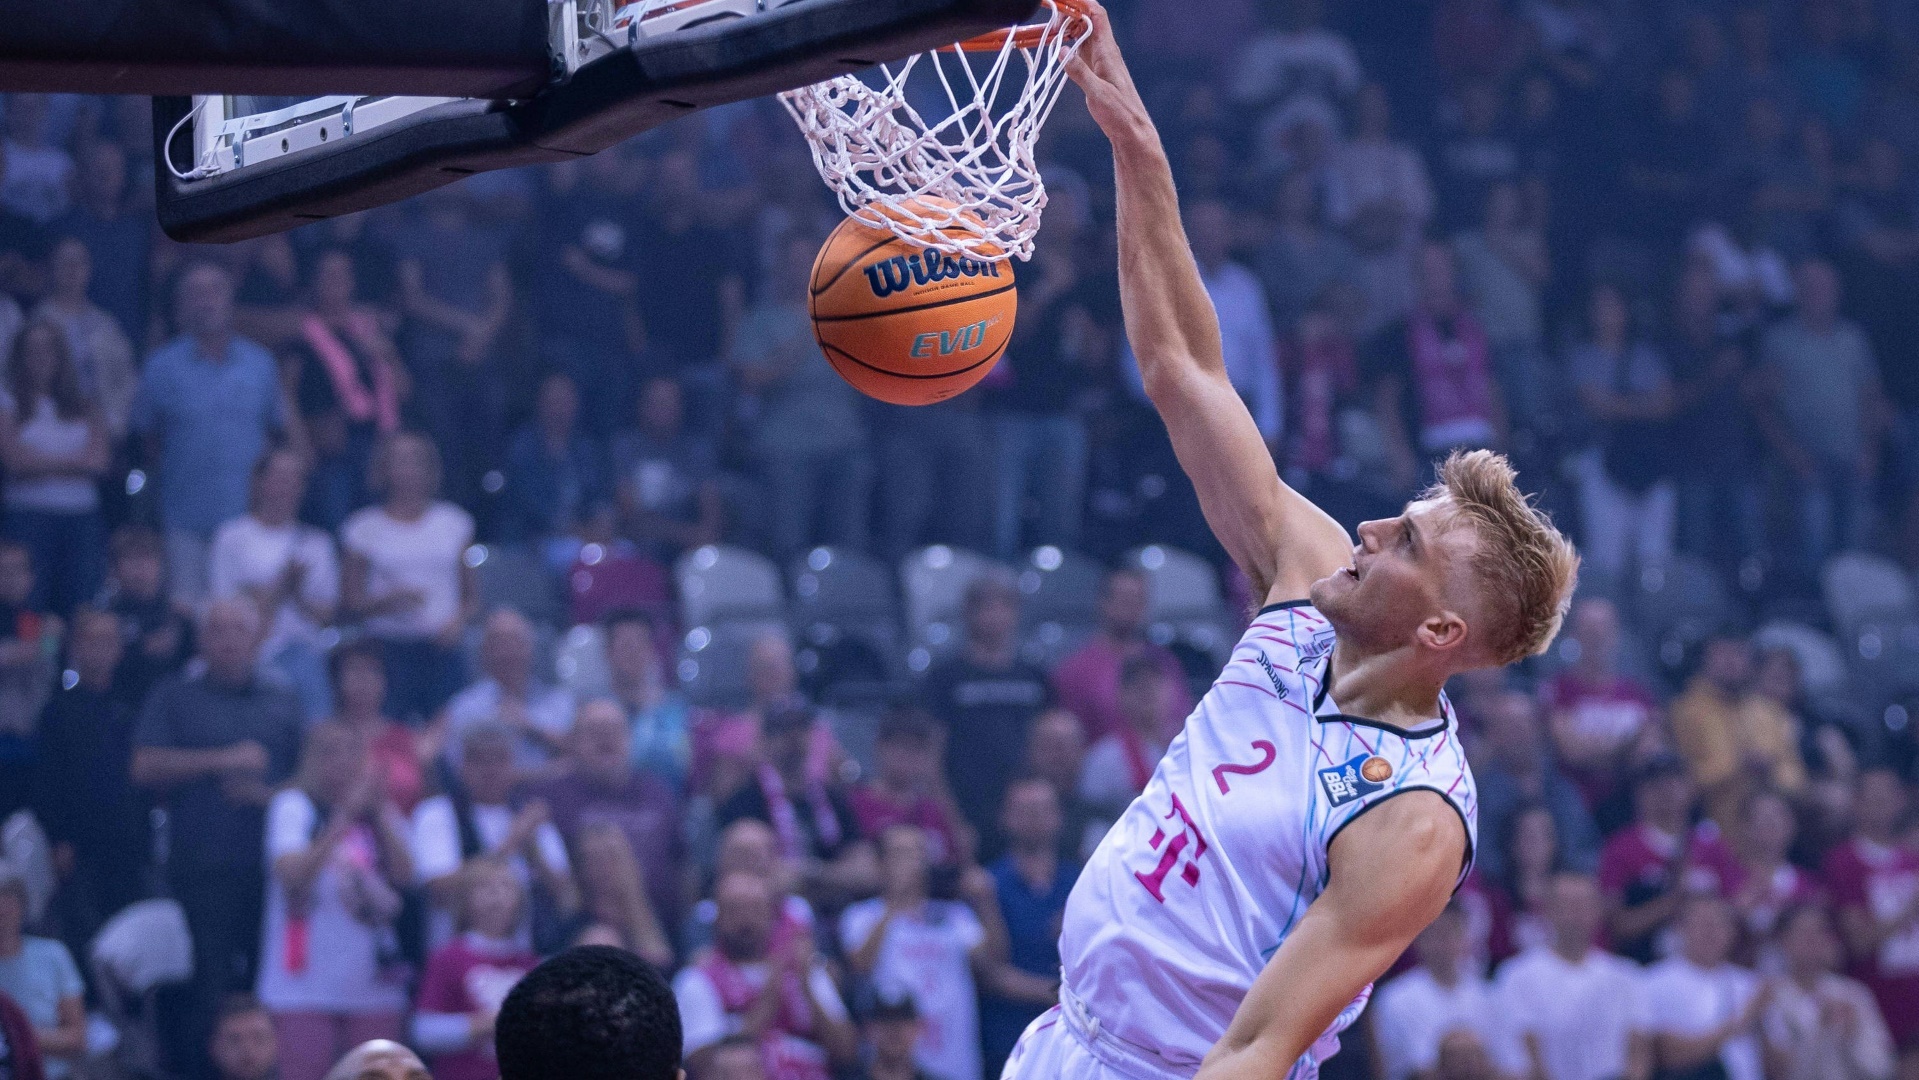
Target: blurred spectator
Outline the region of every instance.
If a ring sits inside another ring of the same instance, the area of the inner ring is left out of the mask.
[[[233,331],[234,283],[227,271],[210,262],[195,262],[180,274],[175,291],[177,325],[181,334],[152,353],[145,361],[131,419],[132,429],[146,439],[148,460],[159,469],[161,519],[166,528],[169,578],[175,598],[194,603],[206,594],[208,553],[215,528],[245,512],[252,471],[274,433],[286,432],[298,444],[299,428],[286,403],[275,362],[261,346]]]
[[[989,1077],[1002,1068],[1024,1028],[1058,1001],[1060,969],[1058,930],[1068,897],[1077,879],[1078,862],[1059,857],[1064,824],[1059,795],[1044,778],[1029,776],[1007,785],[1000,823],[1007,840],[1007,852],[987,868],[995,884],[996,904],[1008,933],[1008,962],[993,985],[982,989],[980,1019],[986,1071]]]
[[[653,623],[647,616],[630,610],[614,613],[603,621],[611,696],[625,710],[632,739],[632,756],[635,767],[653,774],[678,791],[684,788],[691,762],[690,705],[685,696],[672,686],[656,643]]]
[[[648,180],[647,171],[628,145],[616,145],[582,159],[555,164],[545,171],[546,189],[537,205],[530,233],[539,270],[529,278],[530,309],[543,359],[593,392],[582,402],[584,426],[601,438],[617,423],[632,397],[630,374],[638,329],[636,255],[630,223],[631,207]]]
[[[1326,226],[1321,189],[1312,175],[1295,171],[1278,184],[1274,197],[1276,221],[1258,256],[1257,267],[1278,334],[1291,335],[1298,320],[1334,286],[1352,288],[1358,284],[1357,256],[1346,238]]]
[[[1360,328],[1364,336],[1405,317],[1415,304],[1414,265],[1419,240],[1433,214],[1435,196],[1424,161],[1411,146],[1393,136],[1391,104],[1384,86],[1372,82],[1361,88],[1356,101],[1354,137],[1339,148],[1328,167],[1325,178],[1328,217],[1331,223],[1347,231],[1359,256],[1359,280],[1367,302]]]
[[[1604,811],[1640,743],[1658,728],[1659,705],[1651,689],[1626,672],[1622,656],[1622,628],[1617,606],[1604,596],[1586,596],[1574,602],[1556,650],[1570,665],[1551,678],[1544,695],[1549,708],[1553,747],[1561,766],[1577,781],[1591,809]]]
[[[324,1080],[433,1080],[419,1056],[409,1048],[387,1039],[373,1039],[352,1048],[325,1074]]]
[[[1610,906],[1609,935],[1614,950],[1643,963],[1667,952],[1662,937],[1689,894],[1702,893],[1729,896],[1741,874],[1733,854],[1712,822],[1691,823],[1696,791],[1682,760],[1666,754],[1643,765],[1633,783],[1634,824],[1612,835],[1601,850],[1598,878]]]
[[[99,478],[106,473],[111,453],[108,431],[98,402],[82,390],[67,336],[56,323],[36,319],[26,323],[15,338],[0,405],[0,460],[7,472],[3,490],[7,533],[29,549],[38,578],[32,600],[37,607],[62,614],[96,593],[103,577]]]
[[[417,1009],[411,1021],[411,1042],[428,1058],[436,1080],[498,1080],[499,1072],[492,1048],[493,1027],[503,1001],[518,979],[538,964],[539,960],[516,935],[529,900],[518,877],[504,860],[485,858],[474,861],[463,874],[464,895],[459,914],[460,936],[437,949],[428,960],[419,991]]]
[[[445,458],[447,489],[463,503],[472,504],[481,493],[480,476],[498,450],[505,409],[505,383],[492,360],[511,311],[515,293],[506,262],[505,236],[474,221],[470,195],[461,188],[441,188],[422,195],[416,215],[394,234],[400,302],[406,318],[399,345],[413,376],[421,422]]]
[[[736,713],[705,711],[697,715],[692,732],[695,785],[722,803],[750,780],[761,759],[766,722],[775,712],[806,707],[806,698],[799,690],[793,645],[782,631],[767,631],[749,643],[745,672],[749,699],[746,709]],[[827,726],[814,725],[809,736],[805,766],[809,774],[825,778],[835,744]]]
[[[976,866],[965,871],[958,890],[965,902],[932,898],[927,841],[922,831],[908,824],[890,827],[880,838],[882,885],[880,896],[849,906],[840,919],[840,939],[852,971],[871,981],[882,997],[908,996],[923,1005],[925,1022],[914,1055],[919,1066],[940,1080],[977,1080],[982,1076],[974,973],[989,974],[1005,955],[1004,930],[996,910],[994,881]]]
[[[1672,479],[1673,458],[1669,422],[1674,410],[1673,385],[1665,360],[1635,327],[1627,296],[1610,281],[1594,285],[1588,295],[1585,338],[1565,360],[1596,445],[1580,464],[1582,548],[1588,566],[1607,580],[1618,581],[1629,568],[1663,565],[1673,549],[1676,517],[1676,491]]]
[[[876,840],[888,826],[907,823],[921,829],[927,839],[930,859],[935,866],[952,866],[964,860],[974,847],[970,837],[962,838],[963,825],[941,776],[942,734],[937,720],[921,710],[898,707],[880,720],[874,745],[875,767],[873,779],[850,790],[848,801],[861,835]]]
[[[1806,769],[1800,754],[1800,730],[1796,719],[1777,702],[1755,691],[1752,646],[1745,638],[1720,632],[1706,642],[1700,668],[1669,710],[1675,745],[1687,762],[1712,817],[1729,831],[1738,821],[1741,803],[1755,785],[1769,785],[1788,795],[1798,795],[1806,786]]]
[[[1419,249],[1419,302],[1403,319],[1379,331],[1365,348],[1377,415],[1388,447],[1393,484],[1408,491],[1422,480],[1422,463],[1458,448],[1505,446],[1506,416],[1484,328],[1458,292],[1454,258],[1448,247],[1430,242]]]
[[[1739,931],[1731,906],[1718,896],[1696,895],[1688,898],[1676,921],[1678,948],[1675,954],[1647,969],[1644,992],[1659,1075],[1698,1075],[1703,1071],[1731,1080],[1765,1080],[1756,1027],[1771,995],[1752,972],[1728,962]]]
[[[33,310],[34,318],[56,324],[65,335],[79,397],[97,406],[108,438],[114,445],[125,439],[138,378],[128,334],[114,314],[97,305],[88,292],[94,272],[93,258],[85,242],[67,235],[55,244],[50,257],[50,287],[46,298]],[[18,345],[10,355],[18,356]]]
[[[360,735],[343,725],[326,721],[309,729],[296,782],[273,797],[267,812],[265,851],[269,870],[258,995],[272,1014],[280,1046],[281,1080],[322,1080],[341,1053],[371,1038],[400,1038],[408,1004],[395,929],[413,873],[401,814],[386,798]]]
[[[1745,351],[1721,322],[1719,284],[1709,268],[1690,261],[1675,286],[1670,329],[1664,344],[1674,380],[1673,448],[1678,468],[1678,536],[1683,549],[1731,568],[1759,553],[1765,540],[1763,486],[1757,474],[1757,436],[1752,409],[1752,381]]]
[[[506,449],[504,493],[499,524],[503,539],[531,545],[569,532],[608,496],[599,448],[579,429],[580,399],[578,386],[564,373],[551,373],[540,382],[533,418],[514,434]]]
[[[1246,42],[1230,67],[1229,98],[1242,105],[1262,106],[1282,103],[1299,94],[1313,94],[1334,105],[1344,104],[1357,92],[1364,75],[1352,43],[1337,32],[1322,26],[1323,6],[1319,0],[1281,0],[1263,11],[1271,17],[1269,27]]]
[[[1309,305],[1296,323],[1293,337],[1281,347],[1281,363],[1289,411],[1283,460],[1286,480],[1343,524],[1370,519],[1383,512],[1380,470],[1367,468],[1378,461],[1378,439],[1357,432],[1371,429],[1371,415],[1363,410],[1357,348],[1348,330],[1350,287],[1336,282]]]
[[[234,994],[222,1001],[213,1023],[210,1052],[216,1080],[279,1080],[278,1042],[270,1014],[252,994]]]
[[[1444,233],[1456,232],[1473,220],[1487,204],[1488,193],[1495,185],[1517,181],[1521,166],[1520,152],[1503,130],[1502,97],[1496,84],[1474,81],[1460,87],[1453,99],[1453,129],[1443,132],[1433,152],[1438,224]]]
[[[961,650],[933,664],[920,688],[920,700],[946,728],[944,759],[947,782],[962,814],[980,839],[984,853],[998,851],[999,841],[997,830],[1000,799],[1018,764],[1005,748],[1024,745],[1035,715],[1048,704],[1051,693],[1044,670],[1018,656],[1019,594],[1012,583],[997,575],[985,575],[968,584],[962,607],[964,637]]]
[[[1919,1036],[1919,857],[1902,834],[1909,802],[1906,787],[1898,771],[1878,765],[1863,770],[1855,810],[1855,834],[1828,853],[1821,874],[1835,908],[1851,974],[1872,991],[1906,1069]]]
[[[1788,860],[1797,836],[1797,824],[1792,805],[1776,791],[1758,787],[1745,798],[1735,836],[1742,874],[1730,897],[1742,931],[1760,945],[1762,962],[1774,959],[1769,953],[1783,915],[1797,907],[1820,901],[1822,890],[1810,874]]]
[[[1760,349],[1761,369],[1777,421],[1764,428],[1777,455],[1791,471],[1796,486],[1797,530],[1802,538],[1799,566],[1804,574],[1813,574],[1831,552],[1861,547],[1870,534],[1873,519],[1868,487],[1877,475],[1885,409],[1876,362],[1868,339],[1858,325],[1840,315],[1840,280],[1830,263],[1810,258],[1800,264],[1795,275],[1800,302],[1796,313],[1766,331]]]
[[[1516,56],[1520,30],[1518,23],[1500,0],[1443,0],[1434,7],[1432,53],[1442,72],[1453,82],[1474,78],[1489,78],[1503,75]]]
[[[1814,0],[1800,6],[1800,34],[1786,66],[1786,75],[1797,87],[1800,99],[1810,110],[1838,129],[1849,129],[1855,121],[1865,101],[1866,73],[1854,50],[1856,43],[1845,40],[1855,17],[1847,6],[1825,0]]]
[[[403,813],[412,813],[427,788],[427,757],[422,734],[389,718],[383,710],[388,688],[382,652],[377,642],[362,638],[336,645],[327,662],[335,709],[331,716],[357,733],[366,743],[372,767],[380,775],[384,793]]]
[[[727,363],[745,396],[742,408],[752,410],[747,452],[770,500],[766,509],[772,552],[786,559],[819,542],[863,549],[869,541],[867,514],[873,477],[858,392],[834,372],[816,344],[806,302],[809,278],[820,246],[807,234],[785,239],[778,262],[727,348]]]
[[[684,1031],[685,1052],[696,1076],[712,1055],[702,1053],[733,1034],[758,1042],[769,1076],[781,1080],[820,1080],[828,1075],[829,1065],[849,1065],[857,1054],[857,1039],[842,1001],[808,934],[780,934],[771,890],[761,877],[736,870],[714,883],[716,914],[713,946],[701,952],[673,979]]]
[[[1482,835],[1494,841],[1482,844],[1475,857],[1478,868],[1493,880],[1511,881],[1513,851],[1496,839],[1512,836],[1517,816],[1531,807],[1541,807],[1548,813],[1556,839],[1556,849],[1563,868],[1591,872],[1596,862],[1601,837],[1578,789],[1554,761],[1542,739],[1539,704],[1531,696],[1516,690],[1499,693],[1478,710],[1480,740],[1474,769],[1480,801],[1479,822]]]
[[[1284,414],[1277,354],[1277,334],[1261,285],[1250,269],[1232,257],[1235,223],[1232,210],[1223,202],[1203,201],[1187,205],[1182,214],[1208,295],[1218,314],[1227,375],[1251,412],[1259,432],[1269,447],[1276,446],[1281,435]],[[1125,366],[1129,373],[1137,370],[1136,364]]]
[[[1121,668],[1128,659],[1144,656],[1158,663],[1171,687],[1162,702],[1165,710],[1159,735],[1163,740],[1178,730],[1193,704],[1179,661],[1170,651],[1145,639],[1150,583],[1143,572],[1126,566],[1109,571],[1102,583],[1099,605],[1100,628],[1090,641],[1060,662],[1051,677],[1057,704],[1080,718],[1088,737],[1095,740],[1120,732],[1128,724],[1119,707]]]
[[[924,1035],[927,1024],[910,994],[891,1000],[882,998],[868,1012],[864,1027],[865,1041],[871,1048],[869,1060],[852,1075],[852,1080],[934,1080],[934,1076],[918,1066],[915,1052]]]
[[[129,525],[116,531],[109,543],[109,580],[102,594],[103,604],[121,619],[126,646],[122,672],[129,700],[143,703],[154,683],[180,669],[194,652],[193,624],[166,592],[166,551],[159,535],[149,529]]]
[[[1532,1075],[1547,1080],[1649,1080],[1652,1061],[1648,1037],[1653,1022],[1635,965],[1594,945],[1604,922],[1603,899],[1591,876],[1567,873],[1554,879],[1547,910],[1554,932],[1551,946],[1533,948],[1504,963],[1498,973],[1494,994],[1503,1018],[1525,1049]]]
[[[73,158],[54,137],[49,124],[48,95],[16,93],[8,95],[5,113],[5,152],[7,160],[4,182],[0,182],[0,201],[10,210],[43,225],[61,216],[68,208],[75,170]]]
[[[718,359],[723,344],[739,330],[746,297],[730,236],[704,221],[698,159],[688,151],[674,150],[655,160],[631,246],[639,271],[638,305],[647,344],[664,352],[676,371],[705,367]]]
[[[464,663],[460,650],[467,624],[477,612],[477,584],[464,556],[474,537],[473,519],[465,510],[437,499],[442,473],[439,452],[426,436],[402,432],[383,439],[369,469],[384,502],[355,512],[340,530],[343,552],[341,603],[343,615],[361,620],[367,633],[382,642],[389,681],[389,714],[405,720],[434,716],[461,687]]]
[[[368,501],[368,468],[377,441],[399,429],[401,404],[412,388],[397,349],[375,310],[358,295],[359,284],[354,255],[346,248],[326,248],[317,257],[312,266],[308,310],[299,318],[299,339],[291,354],[296,365],[296,398],[314,446],[316,481],[307,501],[315,520],[331,529]]]
[[[92,301],[116,320],[123,331],[137,343],[147,340],[151,296],[149,249],[153,232],[150,211],[131,196],[126,152],[120,144],[109,140],[94,140],[82,148],[82,167],[77,174],[77,198],[71,210],[55,224],[58,232],[81,240],[91,257],[92,271],[87,291]],[[114,396],[102,394],[110,418],[126,414],[113,412]]]
[[[1640,120],[1638,137],[1624,149],[1627,156],[1623,179],[1624,193],[1634,202],[1633,234],[1661,250],[1668,249],[1705,211],[1718,146],[1712,118],[1702,109],[1693,76],[1684,67],[1669,67],[1658,74],[1645,117]]]
[[[479,646],[481,677],[451,699],[444,712],[447,737],[456,741],[477,724],[499,724],[516,734],[516,763],[527,773],[542,773],[565,748],[576,705],[571,693],[548,682],[535,671],[538,648],[535,628],[520,611],[502,607],[489,614],[484,623]]]
[[[1588,873],[1571,866],[1562,853],[1553,816],[1545,806],[1533,803],[1510,816],[1505,833],[1491,834],[1497,846],[1505,848],[1506,873],[1491,883],[1500,891],[1492,893],[1485,947],[1491,957],[1499,959],[1536,947],[1549,946],[1553,937],[1548,913],[1552,883],[1561,872]],[[1468,905],[1469,931],[1477,929],[1471,925],[1472,910]],[[1462,889],[1462,903],[1472,896]]]
[[[31,604],[35,581],[34,567],[28,549],[12,541],[0,541],[0,737],[23,743],[33,735],[36,718],[52,689],[52,677],[64,630],[62,619]]]
[[[529,899],[514,938],[530,943],[537,913],[561,920],[577,912],[579,901],[564,840],[553,825],[547,804],[515,794],[512,733],[497,725],[481,725],[470,729],[458,743],[458,776],[447,792],[426,798],[414,809],[411,821],[411,857],[415,873],[436,909],[429,924],[428,941],[437,946],[454,938],[454,920],[467,893],[463,869],[475,859],[500,859],[514,872]]]
[[[992,442],[975,396],[966,395],[933,405],[912,407],[865,402],[871,431],[881,513],[877,528],[876,550],[884,559],[897,560],[922,543],[947,543],[974,550],[986,550],[991,546]]]
[[[1538,414],[1545,406],[1539,384],[1547,382],[1540,353],[1545,341],[1544,291],[1552,278],[1552,265],[1542,222],[1528,212],[1519,184],[1502,180],[1488,186],[1481,204],[1474,208],[1478,215],[1476,227],[1458,233],[1451,239],[1462,291],[1468,296],[1485,331],[1502,390],[1518,424],[1539,424],[1543,418]]]
[[[163,1022],[177,1056],[204,1054],[212,1011],[224,994],[253,987],[267,885],[264,866],[266,808],[275,786],[291,776],[300,748],[299,705],[290,693],[257,681],[254,671],[260,620],[253,604],[216,600],[208,606],[199,629],[202,665],[157,685],[147,699],[135,733],[131,775],[135,785],[153,792],[166,810],[170,829],[166,877],[170,894],[183,908],[194,947],[193,979],[180,1006],[188,1011]]]
[[[1774,982],[1760,1022],[1769,1076],[1782,1080],[1891,1080],[1897,1063],[1891,1038],[1870,992],[1860,983],[1837,973],[1843,950],[1829,913],[1815,904],[1792,908],[1779,922],[1779,940],[1785,964],[1784,977]]]
[[[589,825],[612,824],[619,828],[644,874],[649,902],[659,927],[677,925],[681,912],[682,865],[680,817],[672,789],[654,774],[635,769],[630,748],[631,737],[619,703],[601,697],[580,704],[572,723],[565,769],[534,789],[535,796],[545,803],[561,836],[578,846],[580,831]],[[662,932],[657,948],[638,950],[657,962],[670,960],[671,951]]]
[[[37,734],[38,790],[35,809],[55,848],[56,860],[68,867],[61,886],[61,910],[70,943],[85,944],[110,916],[148,893],[147,870],[152,851],[148,799],[131,785],[130,773],[138,706],[117,676],[123,651],[120,620],[108,611],[84,607],[75,611],[70,630],[67,662],[73,675],[55,692],[40,715]]]
[[[260,646],[261,665],[284,679],[299,697],[309,722],[331,715],[334,705],[326,671],[324,629],[332,622],[339,602],[339,563],[329,534],[295,520],[306,488],[307,472],[304,458],[288,449],[269,451],[255,467],[249,513],[226,522],[215,532],[208,563],[208,595],[216,599],[245,599],[256,604],[266,631]]]
[[[1497,1030],[1492,989],[1482,974],[1473,968],[1467,946],[1466,915],[1456,903],[1443,912],[1415,938],[1413,949],[1419,965],[1385,983],[1378,991],[1373,1022],[1381,1057],[1380,1069],[1385,1080],[1406,1080],[1429,1075],[1437,1064],[1442,1040],[1453,1030],[1471,1030],[1487,1047],[1503,1034]]]
[[[685,429],[682,384],[669,376],[655,376],[643,382],[638,398],[637,427],[616,433],[611,441],[614,483],[625,532],[656,557],[670,561],[685,550],[719,540],[724,517],[715,450],[709,441]]]
[[[595,821],[581,827],[574,838],[582,909],[568,929],[579,928],[565,940],[572,946],[596,944],[613,945],[644,958],[657,968],[670,967],[673,951],[648,895],[650,882],[635,856],[634,847],[618,822]]]
[[[806,707],[775,708],[764,716],[760,733],[761,760],[752,770],[743,785],[719,806],[715,817],[720,828],[747,817],[768,823],[775,830],[781,858],[801,869],[808,886],[853,895],[867,894],[877,877],[871,845],[860,841],[854,818],[842,792],[825,777],[823,768],[814,765],[815,715]]]
[[[732,823],[720,835],[717,841],[712,878],[715,882],[736,871],[758,876],[770,884],[776,909],[777,935],[816,932],[814,910],[805,899],[790,891],[796,877],[779,855],[777,836],[770,825],[747,817]],[[683,934],[683,954],[692,955],[711,944],[716,912],[714,900],[710,896],[695,904],[686,922]]]
[[[1121,666],[1118,703],[1121,725],[1091,746],[1084,759],[1078,794],[1092,808],[1115,820],[1144,789],[1166,751],[1165,716],[1174,685],[1156,658],[1142,655],[1129,658]]]
[[[1082,864],[1104,836],[1107,822],[1079,798],[1079,788],[1086,745],[1084,727],[1073,713],[1056,707],[1034,718],[1025,745],[1021,770],[1042,779],[1054,788],[1064,820],[1059,847],[1061,859],[1075,866]]]
[[[53,939],[24,935],[27,909],[27,889],[24,880],[10,869],[0,866],[0,993],[13,1001],[29,1021],[48,1080],[64,1080],[83,1059],[87,1050],[86,1019],[81,976],[66,946]]]
[[[697,1075],[703,1080],[769,1080],[762,1051],[757,1043],[743,1035],[730,1035],[713,1044],[707,1051],[705,1063]]]

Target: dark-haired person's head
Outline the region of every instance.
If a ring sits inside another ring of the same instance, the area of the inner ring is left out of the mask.
[[[656,970],[631,952],[607,946],[583,946],[558,954],[527,974],[506,997],[496,1022],[495,1045],[501,1080],[681,1080],[682,1029],[677,1004],[669,985]]]
[[[258,999],[248,994],[233,994],[222,1001],[214,1018],[209,1049],[218,1080],[271,1080],[278,1068],[278,1050],[276,1034],[271,1017]]]
[[[916,1048],[923,1030],[923,1023],[915,1001],[909,994],[891,998],[880,998],[867,1016],[866,1032],[873,1049],[875,1067],[884,1067],[889,1073],[910,1072]]]

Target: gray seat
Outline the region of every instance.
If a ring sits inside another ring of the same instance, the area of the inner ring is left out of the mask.
[[[723,545],[707,545],[683,555],[674,566],[674,577],[679,592],[682,626],[697,627],[727,621],[782,621],[786,615],[780,574],[773,563],[752,551]]]
[[[965,593],[974,580],[988,573],[1004,574],[1011,581],[1014,577],[1011,568],[977,553],[944,545],[933,545],[911,553],[903,560],[900,570],[907,632],[912,642],[932,654],[942,654],[956,645],[961,635],[961,618]]]
[[[476,544],[469,548],[464,558],[476,575],[478,594],[483,607],[488,610],[503,607],[514,608],[536,624],[556,625],[564,621],[564,610],[556,580],[535,555],[515,548]]]
[[[870,625],[878,623],[898,623],[899,601],[893,575],[878,559],[844,549],[819,546],[796,559],[789,568],[792,597],[791,614],[796,624],[823,622],[838,625]]]
[[[1098,621],[1100,589],[1106,570],[1096,559],[1051,546],[1042,546],[1031,551],[1019,569],[1017,585],[1022,598],[1022,620],[1028,627],[1050,622],[1065,625],[1091,625]]]
[[[1845,657],[1838,640],[1806,624],[1783,620],[1774,620],[1761,627],[1754,635],[1754,645],[1763,650],[1782,648],[1791,652],[1797,661],[1804,689],[1809,698],[1822,699],[1845,695],[1848,677]]]
[[[1869,616],[1845,640],[1849,646],[1847,660],[1853,683],[1863,701],[1875,708],[1892,702],[1908,700],[1919,695],[1919,619],[1906,615],[1884,618]]]
[[[1175,623],[1222,620],[1226,611],[1218,575],[1213,566],[1198,556],[1170,546],[1154,544],[1135,549],[1123,557],[1122,564],[1138,568],[1146,574],[1150,583],[1148,617],[1153,623]]]
[[[784,622],[765,620],[736,620],[695,627],[683,635],[676,667],[676,674],[682,688],[694,704],[717,708],[740,708],[750,700],[747,679],[748,656],[754,641],[767,634],[789,637]]]
[[[1898,565],[1888,559],[1865,552],[1847,552],[1832,556],[1821,570],[1821,591],[1828,613],[1841,636],[1853,636],[1868,619],[1906,616],[1915,613],[1915,603],[1912,584]]]

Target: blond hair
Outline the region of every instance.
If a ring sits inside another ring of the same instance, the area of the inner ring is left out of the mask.
[[[1481,585],[1480,596],[1492,627],[1483,644],[1498,665],[1508,664],[1544,651],[1554,638],[1567,612],[1581,561],[1571,542],[1554,526],[1549,516],[1518,489],[1516,471],[1504,456],[1488,450],[1454,451],[1439,468],[1436,482],[1421,498],[1447,501],[1474,528],[1479,542],[1470,564]]]

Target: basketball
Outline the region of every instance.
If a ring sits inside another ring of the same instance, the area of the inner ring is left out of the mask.
[[[836,371],[863,394],[897,405],[924,405],[946,400],[977,384],[1001,357],[1012,332],[1018,304],[1011,262],[952,257],[905,241],[850,217],[832,232],[816,259],[810,279],[809,306],[818,343]]]

